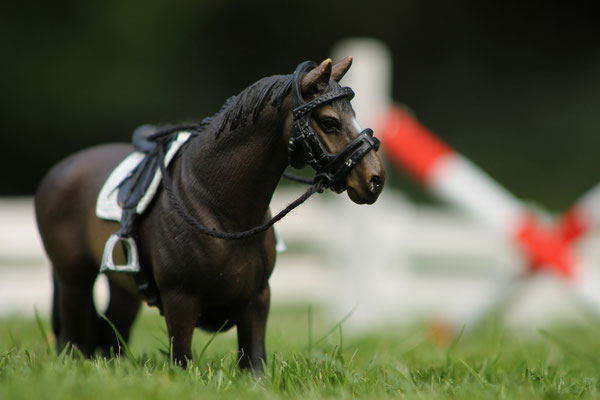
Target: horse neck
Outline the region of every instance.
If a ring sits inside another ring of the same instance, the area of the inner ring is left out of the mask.
[[[248,123],[231,131],[226,129],[215,139],[210,131],[211,126],[197,138],[193,140],[185,153],[189,156],[182,159],[179,193],[184,193],[185,200],[193,209],[204,209],[209,208],[211,213],[221,219],[227,220],[227,225],[234,225],[240,229],[248,229],[263,222],[277,184],[287,165],[287,141],[283,134],[284,118],[273,112],[253,123]]]

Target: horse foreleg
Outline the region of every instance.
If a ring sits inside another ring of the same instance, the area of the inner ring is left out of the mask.
[[[193,333],[198,318],[199,306],[197,296],[188,295],[175,290],[162,295],[163,309],[167,326],[170,341],[172,356],[174,363],[186,368],[188,360],[192,360],[191,348]]]
[[[264,289],[251,299],[239,312],[237,316],[238,348],[239,352],[240,368],[244,370],[250,370],[257,374],[263,374],[263,362],[266,362],[265,337],[266,325],[270,304],[270,289],[267,283]]]

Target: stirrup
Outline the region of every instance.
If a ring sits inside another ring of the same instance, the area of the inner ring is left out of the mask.
[[[140,272],[140,267],[137,248],[135,241],[130,237],[124,237],[117,233],[110,236],[106,244],[104,249],[100,271],[100,273],[115,272],[134,274]],[[124,246],[124,251],[128,262],[124,265],[115,265],[113,257],[114,248],[120,241]]]

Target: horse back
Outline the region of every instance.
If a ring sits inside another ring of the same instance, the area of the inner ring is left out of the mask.
[[[58,273],[57,269],[73,267],[84,264],[99,266],[104,244],[111,233],[118,229],[118,223],[99,220],[95,215],[97,197],[102,186],[112,171],[133,150],[129,144],[107,144],[80,151],[61,161],[48,172],[40,184],[35,196],[35,210],[40,234],[48,255]]]

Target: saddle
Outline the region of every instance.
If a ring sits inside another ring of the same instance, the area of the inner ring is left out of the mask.
[[[157,148],[157,143],[149,141],[148,137],[157,131],[156,127],[152,125],[142,125],[133,132],[132,139],[132,143],[135,150],[146,155],[142,160],[118,186],[117,201],[122,210],[135,209],[149,187],[153,177],[158,169]]]
[[[153,278],[140,266],[137,243],[137,219],[147,208],[157,191],[161,180],[161,174],[158,163],[158,143],[149,140],[150,136],[157,132],[160,128],[150,125],[142,125],[133,132],[132,141],[135,151],[119,164],[111,174],[102,188],[97,201],[96,214],[99,218],[120,222],[120,230],[110,236],[105,246],[100,269],[101,273],[117,272],[121,273],[134,274],[138,292],[145,296],[149,305],[157,305],[159,301],[153,288]],[[168,165],[178,151],[187,141],[192,134],[189,132],[183,131],[171,136],[165,145],[167,150],[164,164]],[[119,242],[122,246],[126,257],[126,263],[122,265],[116,264],[113,257],[115,247]]]

